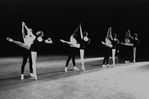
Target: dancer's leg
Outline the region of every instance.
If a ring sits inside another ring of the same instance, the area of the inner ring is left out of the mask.
[[[20,46],[29,50],[30,48],[31,47],[19,41],[14,40],[8,37],[6,38],[8,41]]]
[[[107,54],[107,48],[105,48],[104,56],[103,63],[102,67],[106,67]]]
[[[85,72],[84,61],[84,49],[80,49],[80,55],[82,67],[82,68]]]
[[[29,57],[29,62],[30,74],[31,77],[34,77],[32,64],[31,51],[30,50],[28,51]]]
[[[79,70],[76,66],[75,60],[75,56],[76,48],[72,48],[72,61],[74,68],[74,70]]]
[[[12,42],[20,46],[29,50],[30,47],[27,45],[19,41],[14,41]]]
[[[32,51],[31,54],[32,60],[33,72],[35,79],[37,80],[36,65],[37,53],[38,52]]]
[[[23,61],[21,67],[21,79],[24,79],[24,70],[27,60],[28,56],[28,52],[25,48],[25,52],[24,50],[23,55],[24,53],[23,57]]]
[[[67,59],[66,64],[64,71],[67,72],[67,68],[70,60],[72,56],[71,48],[69,48],[69,54]]]
[[[133,61],[135,64],[136,60],[136,47],[133,47]]]
[[[112,49],[112,55],[113,65],[115,68],[115,55],[116,49]]]
[[[111,51],[111,48],[107,48],[106,61],[106,65],[109,66],[109,65],[108,62],[109,64],[109,59]]]

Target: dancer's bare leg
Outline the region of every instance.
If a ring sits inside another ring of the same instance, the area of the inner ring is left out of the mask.
[[[115,57],[116,49],[112,49],[112,57],[113,65],[115,68]]]
[[[8,41],[20,46],[29,50],[30,48],[31,47],[19,41],[14,40],[8,37],[6,38]]]
[[[136,60],[136,47],[134,47],[133,50],[133,61],[135,64]]]
[[[32,64],[33,68],[33,73],[36,80],[37,80],[36,65],[37,53],[37,52],[32,51],[31,53],[32,61],[33,66]]]
[[[84,62],[84,50],[80,49],[80,55],[82,67],[83,71],[85,71]]]

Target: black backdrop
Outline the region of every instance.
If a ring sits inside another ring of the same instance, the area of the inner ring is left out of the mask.
[[[130,29],[131,33],[137,33],[140,40],[140,43],[138,49],[138,57],[148,60],[148,47],[149,17],[149,5],[148,7],[149,1],[147,0],[0,0],[0,28],[1,32],[0,41],[1,45],[0,52],[0,56],[14,56],[21,55],[22,48],[16,45],[10,43],[5,40],[6,36],[8,36],[20,41],[22,40],[21,33],[21,27],[22,21],[26,22],[27,26],[32,28],[34,33],[39,30],[42,30],[45,34],[46,38],[50,36],[53,40],[54,44],[52,45],[44,45],[40,50],[39,54],[49,55],[54,54],[67,54],[68,45],[60,43],[58,39],[64,39],[69,40],[69,37],[74,31],[77,27],[79,23],[82,23],[82,29],[88,31],[91,42],[86,51],[86,55],[99,56],[103,56],[104,47],[101,43],[101,40],[104,40],[107,31],[109,27],[112,27],[112,32],[117,33],[119,39],[123,42],[124,40],[125,34],[128,29]]]

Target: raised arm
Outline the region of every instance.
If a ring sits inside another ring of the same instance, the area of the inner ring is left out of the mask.
[[[22,37],[25,38],[25,31],[24,30],[25,24],[26,23],[22,22]]]
[[[128,34],[131,39],[133,39],[133,37],[131,35],[130,30],[128,30]]]
[[[81,25],[81,22],[79,25],[74,32],[74,33],[77,32]]]
[[[111,39],[112,40],[113,40],[112,33],[112,28],[110,26],[109,31],[109,35]]]
[[[30,30],[29,29],[26,25],[25,23],[24,28],[25,26],[26,30]]]
[[[81,24],[79,25],[80,29],[80,34],[82,40],[83,38],[83,36]]]

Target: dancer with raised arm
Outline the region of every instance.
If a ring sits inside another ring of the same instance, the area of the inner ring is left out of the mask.
[[[129,63],[130,61],[130,55],[133,45],[132,40],[133,38],[130,33],[130,30],[127,30],[125,38],[125,43],[122,43],[120,44],[125,45],[125,49],[126,47],[125,52],[126,52],[125,57],[125,63]]]
[[[69,45],[69,54],[67,59],[66,64],[64,71],[67,72],[68,70],[68,65],[71,58],[72,58],[72,62],[74,67],[74,70],[79,70],[76,66],[75,59],[75,55],[77,47],[78,48],[80,48],[80,44],[78,43],[76,39],[77,35],[76,32],[77,32],[80,26],[79,24],[79,27],[78,26],[74,33],[70,36],[70,41],[66,41],[61,39],[60,41],[64,43],[70,44]]]
[[[133,44],[133,60],[134,64],[136,61],[136,57],[137,45],[139,44],[139,40],[137,35],[138,34],[134,33],[132,42]]]
[[[84,31],[85,32],[82,32],[81,23],[80,26],[80,33],[81,37],[80,46],[80,55],[82,67],[83,71],[85,71],[84,62],[84,53],[86,46],[90,43],[90,39],[88,37],[88,32]]]
[[[105,40],[105,42],[103,41],[100,42],[104,45],[105,45],[105,53],[103,61],[103,63],[102,67],[106,67],[109,66],[108,61],[110,56],[111,50],[112,46],[113,47],[111,43],[112,36],[111,35],[111,27],[109,27]]]
[[[37,77],[36,66],[37,56],[37,52],[38,52],[40,47],[41,47],[43,43],[51,43],[49,44],[53,43],[50,37],[47,39],[42,38],[44,37],[44,33],[42,31],[38,31],[37,33],[36,31],[36,37],[32,45],[31,44],[30,52],[31,50],[32,63],[34,76],[37,81]]]
[[[116,33],[114,33],[112,39],[111,43],[112,41],[112,55],[113,65],[115,68],[115,56],[117,49],[117,44],[119,43],[119,39],[118,41]]]
[[[36,35],[32,34],[31,33],[33,32],[30,32],[30,36],[29,37],[32,35],[34,37],[33,42],[30,46],[28,43],[23,43],[19,41],[14,40],[8,37],[6,39],[11,42],[20,46],[29,50],[30,50],[31,54],[31,57],[33,69],[33,75],[32,76],[37,80],[36,65],[37,53],[39,49],[42,45],[44,43],[51,43],[49,44],[53,43],[50,37],[47,39],[43,39],[44,33],[42,31],[38,31],[37,33],[36,31]],[[28,42],[27,40],[26,42]]]
[[[30,75],[32,77],[34,77],[33,72],[32,66],[31,53],[29,49],[35,38],[35,37],[32,32],[32,29],[30,29],[26,26],[25,22],[22,22],[22,35],[24,43],[22,43],[18,41],[14,41],[13,39],[9,38],[7,38],[7,40],[14,43],[28,46],[27,50],[26,48],[24,49],[23,50],[23,61],[21,67],[21,79],[24,79],[24,69],[28,58],[29,56],[29,61]],[[24,28],[27,30],[27,33],[25,33]]]

